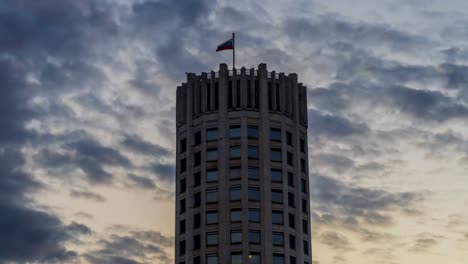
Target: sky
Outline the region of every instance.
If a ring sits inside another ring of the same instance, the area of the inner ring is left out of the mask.
[[[453,0],[380,0],[211,1],[201,0],[42,0],[2,0],[0,7],[0,263],[146,263],[173,264],[175,147],[175,88],[186,79],[185,72],[199,73],[218,69],[220,63],[231,63],[231,52],[215,52],[216,46],[236,32],[236,64],[250,69],[266,62],[269,71],[297,73],[300,81],[308,87],[310,185],[312,221],[312,244],[314,264],[367,263],[397,264],[416,263],[438,263],[463,264],[468,258],[468,66],[468,2]]]

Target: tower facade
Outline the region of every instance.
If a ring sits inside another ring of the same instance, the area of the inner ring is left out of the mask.
[[[187,81],[177,88],[177,151],[175,264],[237,264],[243,263],[282,264],[311,263],[311,249],[307,133],[307,98],[306,87],[298,83],[296,74],[268,72],[265,64],[260,64],[257,69],[228,70],[227,64],[221,64],[219,71],[199,74],[187,73]]]

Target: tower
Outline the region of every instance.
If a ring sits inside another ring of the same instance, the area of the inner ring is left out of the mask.
[[[177,88],[177,151],[175,264],[226,264],[249,263],[282,264],[311,263],[311,250],[307,134],[307,98],[306,87],[298,83],[296,74],[268,72],[265,64],[260,64],[257,69],[228,69],[226,64],[221,64],[218,72],[196,74],[188,72],[187,81]]]

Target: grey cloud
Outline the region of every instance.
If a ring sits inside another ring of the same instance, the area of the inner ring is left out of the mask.
[[[342,250],[347,251],[352,249],[351,243],[350,242],[347,237],[341,234],[334,232],[329,232],[331,231],[323,233],[322,233],[319,238],[320,243],[324,244],[335,250]]]
[[[363,124],[354,123],[343,117],[320,113],[319,111],[313,110],[309,110],[309,132],[312,136],[319,135],[324,135],[330,137],[344,137],[354,135],[364,135],[369,129]]]
[[[169,156],[172,152],[168,149],[161,146],[144,140],[140,137],[137,135],[125,135],[124,140],[123,139],[122,144],[132,150],[143,154],[152,156],[156,158],[157,157],[164,157]]]
[[[133,174],[129,174],[128,177],[132,182],[134,185],[134,186],[145,189],[151,189],[156,188],[156,185],[153,180],[145,177],[138,176]]]
[[[418,239],[414,241],[413,245],[410,249],[411,251],[418,252],[424,252],[430,250],[430,249],[438,244],[438,242],[436,239],[426,237],[428,238],[418,238]]]
[[[76,190],[72,189],[70,192],[70,196],[75,198],[79,198],[86,199],[96,202],[104,202],[107,200],[101,195],[93,192],[82,190]]]
[[[315,169],[320,171],[326,168],[340,174],[354,167],[355,162],[351,159],[347,158],[348,157],[332,154],[320,154],[311,157],[312,162],[316,168]]]
[[[155,174],[156,178],[160,180],[169,182],[172,181],[175,175],[175,165],[173,164],[153,163],[148,167],[149,171]]]
[[[73,221],[72,223],[66,226],[65,227],[66,231],[72,234],[73,235],[90,235],[94,232],[87,226]]]

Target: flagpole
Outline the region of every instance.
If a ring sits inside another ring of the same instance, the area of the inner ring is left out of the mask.
[[[233,31],[232,35],[233,43],[233,71],[235,68],[235,34]]]

